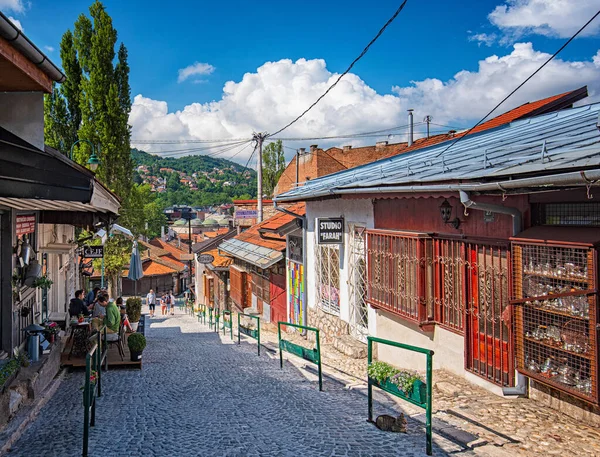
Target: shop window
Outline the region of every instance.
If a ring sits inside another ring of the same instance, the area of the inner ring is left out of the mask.
[[[337,315],[340,313],[340,255],[339,246],[335,245],[322,245],[316,244],[316,282],[317,302],[318,306],[326,312]]]

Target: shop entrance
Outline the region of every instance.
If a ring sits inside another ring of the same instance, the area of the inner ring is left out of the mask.
[[[508,280],[509,276],[509,263],[508,246],[494,246],[468,243],[466,247],[467,257],[466,265],[467,269],[466,348],[466,369],[489,381],[501,386],[511,386],[514,382],[514,372],[511,347]]]

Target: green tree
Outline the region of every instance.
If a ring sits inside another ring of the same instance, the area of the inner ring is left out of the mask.
[[[263,193],[269,196],[272,196],[275,187],[281,175],[285,169],[285,160],[282,141],[278,140],[267,145],[263,151]]]

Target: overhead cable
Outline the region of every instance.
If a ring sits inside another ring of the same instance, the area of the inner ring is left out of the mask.
[[[396,18],[404,8],[408,0],[404,0],[397,10],[376,35],[363,50],[360,54],[336,80],[320,97],[301,114],[282,128],[268,136],[274,136],[280,133],[298,121],[305,115],[325,97],[353,67],[368,51],[371,47],[383,33],[386,29]]]
[[[599,10],[572,36],[549,58],[528,77],[522,82],[501,101],[472,127],[463,135],[458,137],[442,151],[436,155],[438,157],[446,152],[461,140],[467,136],[478,126],[483,122],[498,108],[515,93],[539,72],[549,63],[568,45],[595,19],[600,15],[600,10]]]

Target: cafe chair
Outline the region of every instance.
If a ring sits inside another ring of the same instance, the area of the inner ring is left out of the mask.
[[[123,345],[124,329],[124,324],[125,323],[121,322],[118,333],[107,333],[106,337],[107,347],[107,351],[109,350],[111,345],[116,345],[120,355],[122,362],[124,359],[124,349]],[[108,364],[108,357],[107,362]]]

